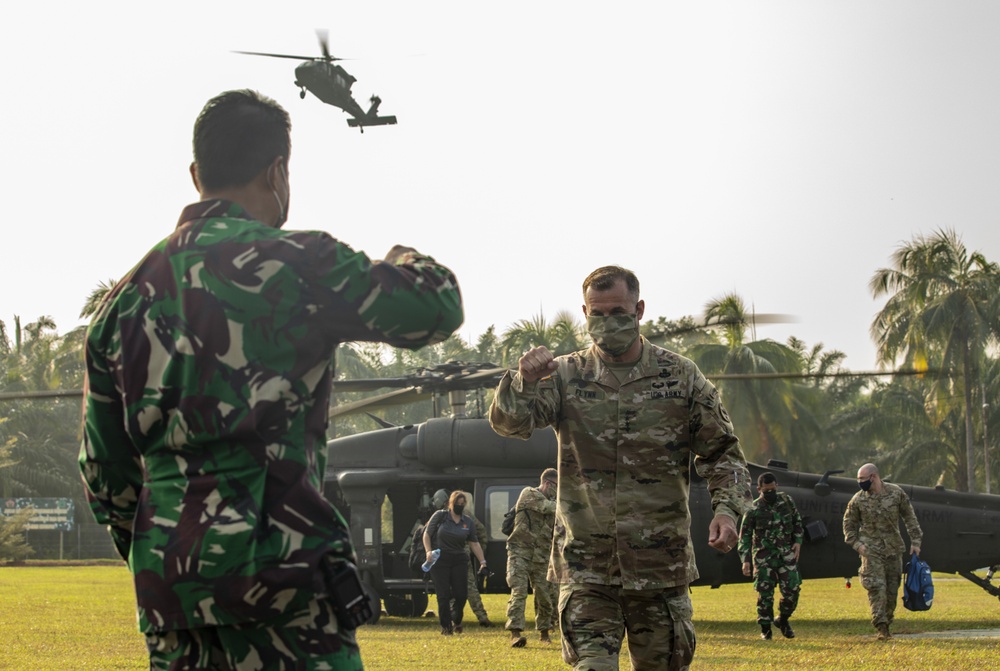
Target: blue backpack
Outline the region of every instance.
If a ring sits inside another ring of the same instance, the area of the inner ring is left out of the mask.
[[[905,577],[903,595],[903,604],[906,609],[913,611],[925,611],[930,609],[933,601],[934,591],[930,566],[914,554],[904,567]]]

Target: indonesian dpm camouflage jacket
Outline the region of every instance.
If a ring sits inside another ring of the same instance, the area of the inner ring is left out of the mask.
[[[299,609],[327,591],[323,575],[334,563],[355,557],[345,523],[321,492],[326,461],[326,431],[334,349],[340,341],[380,341],[412,349],[447,338],[462,322],[462,303],[454,274],[425,255],[399,251],[392,260],[375,262],[320,231],[283,231],[261,224],[232,202],[212,200],[186,207],[174,232],[159,244],[113,289],[92,322],[87,333],[84,437],[79,460],[95,518],[109,527],[116,546],[134,574],[139,624],[142,631],[183,629],[257,621]]]
[[[769,566],[774,567],[796,565],[793,544],[801,545],[803,541],[803,526],[801,517],[793,500],[787,493],[779,491],[774,504],[768,504],[760,495],[744,515],[741,523],[738,550],[741,562],[752,562],[755,567]]]
[[[519,373],[510,371],[501,379],[490,412],[490,423],[499,434],[527,439],[535,429],[553,425],[559,444],[559,483],[549,582],[621,585],[627,589],[657,589],[691,583],[698,575],[690,534],[689,471],[692,456],[697,473],[707,481],[714,512],[738,522],[750,500],[747,464],[717,390],[690,360],[643,340],[642,356],[620,386],[616,377],[602,362],[594,347],[556,358],[558,367],[551,377],[525,384]]]
[[[885,558],[898,556],[907,550],[899,530],[899,519],[902,518],[912,545],[920,548],[922,537],[922,532],[911,504],[904,491],[899,486],[882,481],[883,490],[879,495],[869,491],[858,491],[848,503],[843,520],[843,526],[846,543],[856,550],[862,542],[872,554]]]
[[[556,500],[547,498],[540,490],[534,487],[526,487],[521,491],[515,506],[517,512],[514,522],[514,529],[507,539],[507,555],[516,555],[533,562],[548,564],[550,558],[556,506]]]

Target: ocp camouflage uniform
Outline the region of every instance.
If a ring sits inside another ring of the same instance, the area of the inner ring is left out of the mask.
[[[796,610],[801,584],[793,545],[803,543],[803,530],[802,519],[791,497],[784,492],[778,491],[775,503],[769,504],[760,495],[744,515],[741,526],[738,552],[742,563],[753,562],[754,588],[758,592],[757,609],[757,623],[763,625],[773,622],[774,589],[777,585],[780,590],[779,617],[786,622]]]
[[[899,530],[899,518],[903,519],[911,545],[920,548],[922,532],[911,504],[904,491],[899,486],[882,481],[883,492],[876,494],[871,491],[859,491],[851,498],[842,521],[846,541],[856,552],[862,543],[867,547],[866,554],[862,556],[859,577],[869,596],[872,624],[877,628],[881,625],[890,626],[893,621],[902,570],[902,554],[907,550]]]
[[[616,669],[623,636],[627,628],[633,668],[638,671],[651,668],[687,669],[696,644],[687,585],[699,576],[690,534],[689,471],[692,458],[697,473],[708,482],[714,512],[738,522],[749,502],[749,476],[742,450],[715,388],[691,361],[642,339],[642,356],[620,385],[613,371],[602,362],[594,347],[556,358],[557,369],[551,376],[528,384],[512,370],[501,379],[490,412],[491,425],[499,434],[527,439],[535,429],[553,425],[559,440],[559,489],[549,579],[560,584],[559,608],[564,660],[580,669]],[[614,609],[602,608],[608,598]]]
[[[547,631],[555,628],[556,586],[547,579],[551,550],[556,504],[535,487],[526,487],[521,492],[515,505],[516,513],[513,530],[507,540],[507,556],[506,579],[511,591],[507,607],[507,621],[504,629],[522,631],[527,628],[524,616],[529,584],[534,593],[535,629]]]
[[[412,349],[447,338],[462,321],[461,299],[453,273],[428,257],[410,251],[391,262],[373,261],[323,232],[281,230],[262,224],[233,202],[211,199],[186,207],[174,232],[150,251],[109,294],[89,327],[86,343],[85,425],[80,464],[96,521],[109,526],[114,543],[134,575],[139,629],[146,633],[154,668],[157,655],[198,659],[200,642],[212,627],[223,633],[255,630],[266,641],[273,627],[290,626],[328,633],[339,629],[329,610],[327,580],[335,568],[356,558],[344,520],[322,494],[327,455],[326,432],[334,348],[343,341],[380,341]],[[308,641],[280,648],[272,640],[267,651],[248,649],[246,659],[268,659],[267,669],[292,664]],[[343,668],[361,668],[353,631],[343,631],[336,645],[344,647]]]
[[[471,561],[471,549],[466,545],[466,553],[470,558],[468,569],[468,581],[467,585],[468,593],[468,603],[480,624],[489,622],[488,615],[482,600],[478,587],[478,579],[477,572]],[[477,517],[473,516],[480,544],[485,548],[487,542],[487,533],[485,527]]]

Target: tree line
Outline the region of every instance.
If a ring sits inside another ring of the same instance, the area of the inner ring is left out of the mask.
[[[918,374],[859,376],[843,366],[844,353],[791,337],[785,342],[754,338],[753,315],[737,292],[709,300],[703,322],[689,316],[674,322],[663,317],[643,323],[640,330],[649,340],[694,360],[719,388],[748,459],[761,464],[779,458],[793,468],[815,472],[842,468],[849,473],[869,460],[896,481],[968,491],[997,491],[1000,459],[988,443],[1000,434],[1000,416],[996,401],[1000,385],[1000,268],[980,253],[968,250],[954,230],[943,230],[905,242],[892,254],[890,266],[876,270],[869,283],[873,297],[886,299],[869,330],[883,368]],[[0,493],[4,497],[75,497],[78,511],[87,514],[76,463],[80,437],[80,399],[9,399],[17,393],[82,388],[84,326],[59,336],[52,320],[44,316],[27,323],[15,316],[10,324],[0,321]],[[543,344],[558,355],[578,350],[591,344],[582,321],[570,313],[558,313],[550,321],[541,314],[518,321],[499,333],[493,325],[471,343],[458,336],[415,352],[369,343],[339,345],[335,355],[338,380],[404,376],[449,362],[489,362],[512,368],[526,349]],[[395,424],[416,423],[445,410],[427,401],[379,409],[379,420]],[[330,432],[339,436],[378,428],[379,424],[364,413],[335,419]],[[466,409],[470,416],[484,415],[493,390],[471,390]],[[100,285],[86,300],[81,316],[92,315],[114,282]],[[15,535],[8,522],[0,533],[0,559]],[[335,394],[339,404],[378,392]]]

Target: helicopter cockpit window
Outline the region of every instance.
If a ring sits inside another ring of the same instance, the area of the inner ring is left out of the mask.
[[[487,518],[484,522],[486,524],[490,540],[506,541],[506,536],[501,532],[501,527],[505,513],[516,503],[519,496],[524,487],[523,485],[494,485],[486,488]]]

